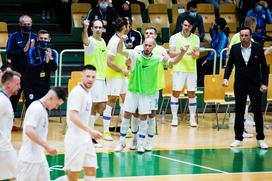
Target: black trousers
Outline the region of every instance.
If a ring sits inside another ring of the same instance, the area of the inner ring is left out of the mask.
[[[264,137],[263,128],[263,118],[262,114],[261,105],[262,94],[259,89],[261,87],[257,87],[253,89],[239,88],[238,90],[236,87],[234,91],[235,95],[235,123],[234,127],[235,135],[235,140],[239,140],[241,141],[243,140],[244,122],[244,116],[247,96],[248,94],[251,102],[252,113],[253,112],[254,114],[254,119],[256,127],[256,133],[257,131],[256,139],[258,140],[262,140],[266,137]]]

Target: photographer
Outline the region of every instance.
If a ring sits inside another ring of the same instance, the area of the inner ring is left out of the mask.
[[[55,50],[50,48],[48,46],[51,39],[49,34],[48,31],[44,30],[40,30],[38,33],[37,42],[36,46],[30,49],[28,55],[28,61],[26,74],[25,78],[25,91],[26,107],[28,107],[31,103],[32,102],[39,99],[45,95],[48,91],[50,88],[50,74],[57,69],[57,55]]]

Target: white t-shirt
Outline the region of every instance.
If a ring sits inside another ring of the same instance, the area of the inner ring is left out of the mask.
[[[44,148],[34,142],[26,135],[25,131],[27,126],[32,126],[36,128],[36,132],[40,139],[41,139],[46,142],[48,130],[48,113],[47,111],[40,101],[38,100],[39,101],[34,101],[29,107],[26,112],[24,121],[23,130],[23,142],[21,148],[19,152],[19,160],[31,163],[39,163],[45,161],[46,161],[45,153],[44,152]]]
[[[108,43],[107,47],[108,51],[108,55],[116,56],[117,54],[117,49],[120,39],[117,35],[118,34],[114,34],[111,38],[109,42]],[[124,50],[126,49],[124,43],[123,44],[123,50]]]
[[[88,38],[90,42],[88,46],[84,45],[84,49],[87,54],[89,55],[93,54],[93,53],[95,50],[96,46],[96,42],[92,36],[91,36]],[[104,41],[103,38],[102,40]]]
[[[0,94],[0,151],[8,151],[13,149],[13,147],[11,143],[11,132],[13,123],[14,115],[12,105],[9,98],[5,93],[1,91]]]
[[[91,136],[85,131],[84,131],[75,125],[70,119],[70,114],[69,114],[71,110],[74,110],[79,112],[79,116],[81,123],[87,127],[89,127],[89,119],[91,111],[92,104],[92,100],[90,92],[86,92],[86,91],[82,86],[81,84],[72,89],[72,90],[68,97],[67,106],[67,122],[68,128],[65,137],[65,143],[69,144],[78,143],[83,143],[91,141]]]

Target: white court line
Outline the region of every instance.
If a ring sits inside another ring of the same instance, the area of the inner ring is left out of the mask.
[[[182,174],[172,175],[174,174],[168,175],[156,175],[140,176],[132,176],[116,177],[110,177],[96,178],[96,180],[104,180],[102,179],[108,180],[125,179],[135,179],[133,178],[141,179],[153,177],[173,177],[194,176],[199,176],[199,175],[203,176],[220,175],[223,173],[201,173],[199,174]],[[251,175],[252,174],[272,174],[272,172],[270,171],[266,171],[262,172],[263,171],[259,172],[243,172],[227,173],[224,174],[228,175],[232,175],[247,174]]]
[[[185,164],[193,166],[202,168],[214,171],[221,173],[227,174],[229,172],[227,172],[220,170],[209,167],[204,166],[192,163],[179,160],[163,156],[154,154],[151,155],[153,156],[169,160]]]

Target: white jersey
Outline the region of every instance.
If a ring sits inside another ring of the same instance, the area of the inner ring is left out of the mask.
[[[48,132],[48,113],[46,109],[42,104],[43,103],[39,100],[32,102],[28,109],[27,110],[25,116],[23,128],[23,142],[21,148],[19,152],[19,160],[31,163],[39,163],[47,160],[46,159],[44,152],[44,148],[34,142],[27,136],[25,131],[27,126],[31,126],[35,127],[37,135],[44,141],[46,141]]]
[[[11,132],[13,123],[14,115],[12,105],[8,96],[1,90],[0,93],[0,151],[8,151],[13,149],[13,147],[11,143]]]
[[[91,141],[91,136],[85,131],[84,131],[75,125],[70,119],[70,110],[74,110],[79,112],[79,116],[81,123],[87,127],[89,127],[89,119],[91,111],[92,104],[92,100],[90,92],[87,92],[81,84],[72,89],[72,90],[68,97],[67,106],[67,122],[68,128],[65,137],[65,143],[77,143],[81,142],[82,143]]]

